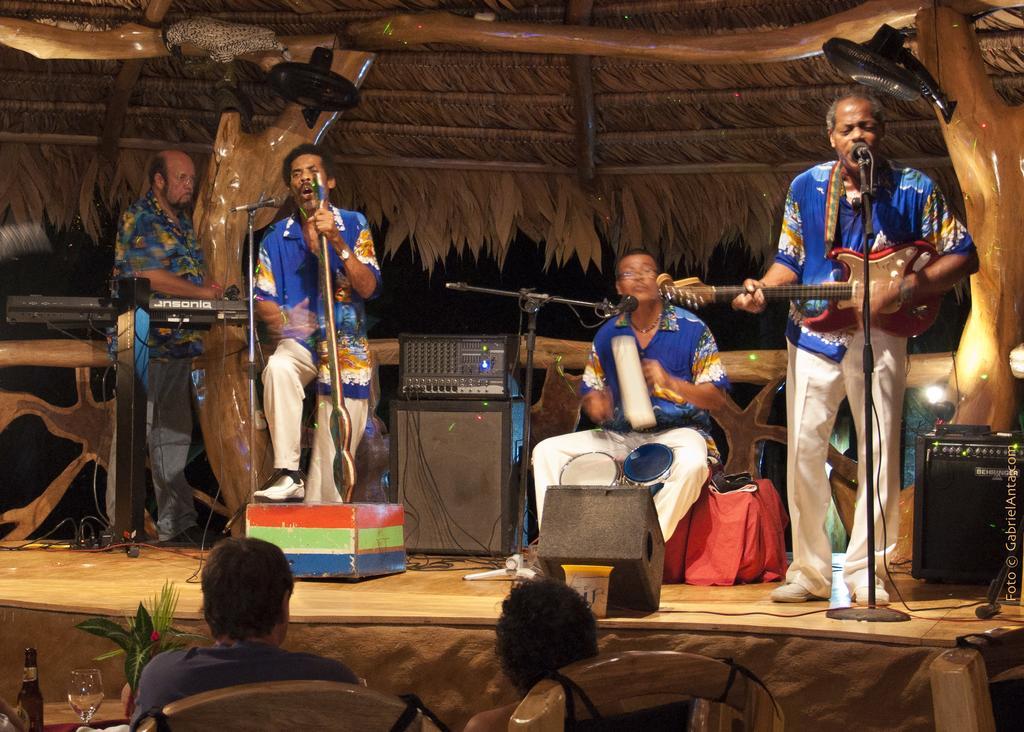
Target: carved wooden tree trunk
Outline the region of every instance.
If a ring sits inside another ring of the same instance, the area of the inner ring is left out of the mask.
[[[967,18],[945,7],[921,11],[918,17],[918,52],[945,92],[959,103],[951,124],[943,126],[943,133],[965,200],[968,225],[977,245],[981,271],[971,279],[972,309],[962,336],[956,360],[956,373],[961,399],[956,417],[959,423],[990,424],[993,429],[1005,429],[1014,422],[1017,409],[1016,383],[1009,369],[1008,352],[1022,340],[1021,308],[1024,304],[1024,267],[1019,263],[1020,234],[1024,229],[1024,175],[1022,155],[1024,148],[1024,110],[1006,105],[993,88],[985,72],[977,39]]]
[[[297,105],[289,105],[272,126],[256,136],[242,133],[238,113],[223,114],[194,217],[196,233],[206,255],[209,275],[226,286],[235,282],[245,292],[246,277],[242,269],[242,253],[246,245],[247,215],[228,211],[232,206],[257,200],[262,193],[269,197],[285,194],[286,188],[280,172],[286,154],[297,145],[312,141],[332,117],[322,113],[313,129],[308,128]],[[244,328],[217,326],[204,338],[205,397],[200,407],[200,420],[210,464],[218,480],[225,505],[232,512],[249,501],[250,471],[255,465],[258,485],[270,475],[268,432],[256,430],[256,443],[250,456],[249,441],[250,420],[246,333]],[[359,86],[373,61],[373,54],[349,52],[336,55],[331,69]],[[255,219],[257,229],[272,222],[274,210],[264,208]],[[236,522],[234,531],[243,528]]]

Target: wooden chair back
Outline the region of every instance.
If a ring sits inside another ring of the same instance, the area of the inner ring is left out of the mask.
[[[990,681],[1011,674],[1018,677],[1024,672],[1024,628],[998,628],[979,634],[958,638],[958,647],[940,655],[930,665],[929,672],[936,732],[995,732],[996,727],[989,685]]]
[[[232,686],[198,694],[168,704],[162,709],[171,732],[239,732],[255,730],[330,730],[334,732],[370,732],[391,730],[408,706],[400,698],[368,689],[359,685],[326,681],[276,681]],[[439,728],[418,712],[407,729],[411,732],[432,732]],[[155,732],[157,725],[155,720],[147,718],[139,728],[140,732]]]
[[[618,715],[686,699],[705,700],[697,706],[699,713],[690,713],[691,729],[707,729],[708,717],[717,716],[720,729],[741,729],[760,732],[782,731],[784,723],[782,713],[764,687],[735,670],[726,662],[696,654],[668,651],[631,651],[602,655],[572,664],[560,670],[561,674],[575,682],[586,694],[602,716]],[[566,697],[562,685],[553,680],[544,680],[535,685],[513,713],[508,727],[509,731],[562,732],[566,713]],[[590,717],[585,706],[578,698],[574,705],[577,720]]]

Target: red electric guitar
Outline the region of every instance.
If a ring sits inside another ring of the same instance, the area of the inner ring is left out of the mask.
[[[829,306],[822,314],[803,320],[806,326],[820,332],[830,332],[857,327],[858,291],[863,285],[863,266],[861,253],[846,249],[835,249],[830,256],[840,263],[844,271],[844,281],[809,285],[784,285],[761,288],[766,300],[829,300]],[[877,286],[923,268],[939,254],[929,243],[920,241],[876,251],[870,255],[869,270],[870,281]],[[934,296],[922,302],[901,304],[896,301],[874,319],[873,325],[891,334],[906,337],[920,334],[933,324],[938,314],[940,297]],[[662,293],[675,304],[694,309],[713,303],[730,302],[745,291],[742,286],[706,286],[697,278],[674,280],[666,273],[656,279]]]

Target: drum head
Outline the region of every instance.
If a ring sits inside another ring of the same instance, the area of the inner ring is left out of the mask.
[[[561,471],[559,481],[561,485],[589,485],[593,486],[606,485],[613,485],[617,482],[619,475],[618,465],[612,456],[603,452],[592,452],[577,456],[568,461]]]
[[[640,446],[633,450],[625,459],[623,466],[623,474],[628,481],[640,485],[646,485],[650,483],[659,481],[668,473],[673,461],[672,449],[660,443],[649,443]]]

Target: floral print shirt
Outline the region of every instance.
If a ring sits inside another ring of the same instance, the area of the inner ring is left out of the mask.
[[[263,238],[260,248],[255,287],[255,299],[274,302],[283,308],[291,308],[308,298],[310,310],[317,315],[320,328],[302,342],[319,365],[318,386],[320,393],[330,393],[329,365],[318,354],[318,343],[325,338],[325,311],[320,297],[318,259],[305,244],[301,225],[294,215],[273,225]],[[330,264],[333,275],[333,302],[338,342],[338,353],[343,397],[368,399],[371,374],[369,344],[366,333],[365,301],[350,284],[341,259],[332,247]],[[380,269],[375,256],[373,240],[366,219],[362,214],[332,207],[336,224],[345,244],[355,257],[372,270],[377,281],[377,287],[370,299],[379,293],[381,280]]]
[[[137,277],[144,271],[160,269],[187,280],[193,284],[202,285],[204,274],[204,259],[197,242],[190,217],[186,214],[180,214],[176,223],[163,210],[151,190],[123,213],[115,246],[114,279]],[[191,358],[202,353],[201,333],[181,328],[150,327],[148,338],[151,359]]]
[[[656,333],[645,349],[637,345],[641,359],[656,360],[671,375],[695,384],[710,383],[722,388],[728,388],[729,384],[715,340],[706,324],[690,312],[679,307],[665,306]],[[612,349],[611,338],[624,335],[634,336],[628,314],[607,322],[596,333],[580,390],[585,394],[592,390],[610,390],[614,406],[613,420],[601,427],[616,432],[633,431],[622,412],[620,384]],[[657,421],[656,431],[687,426],[700,432],[708,444],[709,459],[717,462],[720,458],[716,446],[710,435],[710,416],[707,411],[693,405],[674,392],[656,388],[650,396]]]
[[[837,162],[819,164],[797,176],[792,183],[786,201],[776,261],[797,274],[799,284],[817,284],[845,279],[843,269],[828,253],[839,248],[862,252],[863,223],[861,215],[840,192],[842,188]],[[964,255],[974,251],[974,243],[966,229],[954,216],[942,193],[930,178],[918,170],[889,163],[884,171],[880,169],[873,202],[873,221],[876,234],[871,251],[877,251],[908,242],[923,241],[932,245],[939,253]],[[799,348],[822,355],[837,362],[842,360],[852,333],[848,331],[820,333],[806,326],[803,319],[822,313],[829,303],[821,299],[792,302],[786,333],[788,340]]]

